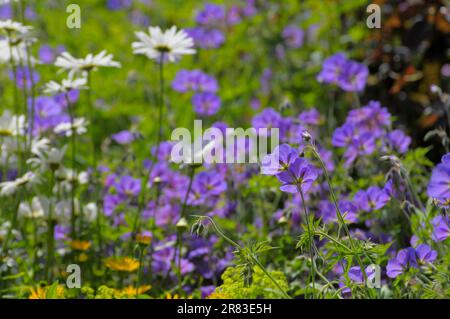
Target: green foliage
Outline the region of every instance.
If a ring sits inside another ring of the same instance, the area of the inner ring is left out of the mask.
[[[228,267],[222,275],[223,284],[216,288],[215,292],[212,294],[211,298],[253,299],[254,298],[274,298],[278,299],[283,297],[275,285],[259,268],[255,267],[253,270],[253,280],[251,284],[247,286],[243,281],[241,275],[241,270],[237,267]],[[280,271],[269,271],[270,274],[284,290],[288,290],[288,285],[285,276]]]

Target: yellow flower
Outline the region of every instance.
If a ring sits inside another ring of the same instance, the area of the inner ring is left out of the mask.
[[[105,260],[105,265],[112,270],[130,272],[137,270],[139,266],[139,262],[136,260],[132,258],[126,257],[110,257]]]
[[[140,295],[146,292],[151,289],[151,285],[145,285],[141,286],[137,289],[133,286],[130,285],[120,290],[116,290],[119,294],[123,294],[127,296],[133,296]]]
[[[165,299],[193,299],[192,295],[185,298],[180,297],[178,294],[176,294],[172,295],[171,293],[167,293],[165,296]]]
[[[78,262],[84,262],[88,260],[88,256],[87,254],[83,252],[84,253],[80,253],[76,258]]]
[[[75,250],[78,250],[85,251],[89,249],[91,245],[91,242],[87,241],[72,240],[74,241],[70,242],[70,247]]]
[[[141,233],[136,235],[136,241],[140,244],[145,245],[149,245],[151,243],[152,239],[153,238],[149,235],[146,235]]]
[[[43,287],[39,286],[34,288],[30,288],[30,294],[28,298],[29,299],[47,299],[47,292],[50,287],[51,286],[47,286]],[[56,294],[57,298],[61,299],[64,298],[64,287],[59,285],[56,289]]]
[[[37,287],[35,288],[30,288],[31,293],[30,294],[28,298],[29,299],[46,299],[46,289],[42,287]]]
[[[230,296],[223,292],[219,291],[215,291],[210,294],[210,295],[205,298],[208,299],[231,299],[231,296]]]

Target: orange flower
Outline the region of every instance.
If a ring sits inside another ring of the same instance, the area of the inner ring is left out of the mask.
[[[89,249],[91,245],[91,242],[87,241],[72,240],[74,241],[70,242],[70,247],[75,250],[78,250],[85,251]]]
[[[152,239],[153,238],[149,235],[145,235],[147,234],[139,233],[141,234],[137,234],[136,239],[136,241],[140,244],[145,245],[149,245],[151,243]]]
[[[105,266],[111,269],[112,270],[119,271],[132,272],[138,269],[139,265],[138,261],[132,258],[126,257],[110,257],[105,260]]]
[[[133,296],[140,295],[150,290],[151,289],[151,285],[145,285],[141,286],[137,289],[133,286],[130,285],[117,292],[122,293],[128,296]]]
[[[172,295],[171,293],[167,293],[165,296],[165,299],[193,299],[192,295],[185,298],[181,297],[177,294]]]
[[[76,258],[78,262],[84,262],[88,260],[88,255],[85,253],[80,253]]]
[[[43,287],[39,286],[38,287],[32,288],[30,288],[30,294],[28,298],[29,299],[47,299],[47,292],[50,286]],[[63,286],[58,286],[56,289],[56,296],[61,299],[64,298],[64,290]]]

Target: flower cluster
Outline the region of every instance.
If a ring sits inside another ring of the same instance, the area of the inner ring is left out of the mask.
[[[183,93],[191,91],[196,92],[192,97],[192,103],[196,113],[202,116],[210,116],[216,114],[220,108],[221,104],[220,98],[215,94],[218,90],[218,84],[215,78],[199,70],[179,70],[176,76],[172,83],[172,88],[176,91]]]
[[[365,89],[369,72],[367,66],[352,60],[347,59],[343,53],[339,53],[327,58],[323,63],[322,69],[316,78],[319,82],[338,85],[342,90],[350,92],[359,92]]]
[[[380,103],[376,101],[370,101],[366,106],[353,110],[349,113],[345,122],[342,126],[337,128],[333,134],[332,141],[333,146],[345,149],[344,157],[347,168],[351,165],[360,157],[374,154],[376,151],[383,152],[395,152],[402,154],[406,152],[411,142],[411,138],[407,136],[400,130],[388,131],[391,126],[391,115],[386,108],[382,107]]]

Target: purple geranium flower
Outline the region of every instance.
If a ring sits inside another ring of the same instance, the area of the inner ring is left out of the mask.
[[[322,118],[319,112],[314,108],[311,109],[307,111],[305,111],[300,114],[298,118],[299,120],[302,124],[311,125],[319,125],[322,119]]]
[[[225,41],[225,37],[221,30],[215,29],[210,29],[202,27],[196,27],[190,28],[185,30],[188,35],[194,39],[195,45],[201,48],[207,49],[220,47]]]
[[[112,135],[111,138],[117,143],[122,145],[126,145],[129,144],[135,140],[135,136],[132,132],[125,130]]]
[[[50,46],[46,45],[42,45],[39,49],[38,54],[39,60],[46,64],[50,64],[54,62],[56,54],[55,52]]]
[[[218,85],[217,80],[213,77],[203,72],[194,69],[193,73],[194,79],[196,83],[197,89],[198,91],[203,92],[209,92],[213,93],[218,91]]]
[[[299,152],[287,144],[283,144],[276,147],[271,154],[264,157],[262,161],[261,173],[265,175],[275,175],[283,171],[286,171],[289,167],[299,156]]]
[[[273,109],[271,108],[266,108],[260,113],[254,116],[252,120],[252,124],[255,129],[266,128],[268,128],[267,129],[269,133],[271,128],[279,128],[281,127],[282,119],[281,115]]]
[[[200,115],[208,116],[216,114],[219,109],[220,109],[221,103],[220,99],[216,94],[208,92],[204,92],[206,93],[198,93],[194,95],[192,99],[192,104],[193,102],[195,112]]]
[[[359,191],[355,194],[354,199],[360,209],[367,212],[371,212],[383,208],[387,203],[390,199],[389,195],[382,189],[376,186],[371,186],[366,191],[362,190]]]
[[[39,80],[39,74],[35,71],[34,70],[31,74],[29,69],[25,67],[18,67],[16,70],[16,83],[18,87],[22,89],[26,87],[28,89],[30,89],[32,85],[32,80],[35,85]],[[15,79],[14,78],[14,72],[11,71],[9,74],[11,80]]]
[[[450,152],[442,157],[442,162],[435,167],[432,174],[428,187],[427,191],[428,195],[436,200],[441,205],[446,206],[450,201]]]
[[[289,48],[298,48],[302,46],[303,45],[305,33],[302,29],[296,26],[292,25],[290,25],[285,28],[282,33],[283,38]]]
[[[375,151],[376,147],[376,141],[374,136],[369,132],[367,132],[362,134],[353,136],[350,144],[344,154],[345,162],[345,167],[349,167],[357,158],[361,156],[370,155]]]
[[[132,4],[132,0],[107,0],[107,8],[114,11],[124,9],[130,7]]]
[[[339,86],[345,91],[354,92],[358,92],[364,90],[367,80],[369,73],[369,71],[366,65],[353,61],[348,61],[345,66],[344,73],[342,77],[339,81]]]
[[[339,209],[343,215],[345,222],[350,223],[354,223],[358,222],[358,209],[355,204],[350,201],[346,200],[340,200],[338,203]],[[327,224],[332,223],[338,221],[336,209],[334,204],[328,200],[324,200],[319,203],[319,211],[322,218],[323,222]]]
[[[332,145],[336,147],[347,147],[352,141],[354,136],[355,130],[354,126],[350,124],[345,124],[341,127],[339,127],[334,131],[332,139]]]
[[[354,92],[362,91],[365,87],[369,73],[367,66],[352,60],[348,60],[343,53],[338,53],[324,60],[321,72],[317,76],[317,81],[329,84],[336,84],[345,91]]]
[[[395,130],[388,133],[388,141],[391,147],[398,152],[402,154],[406,153],[408,150],[409,146],[411,142],[411,138],[409,136],[405,135],[403,131],[399,130]]]
[[[210,26],[214,25],[219,24],[224,21],[225,17],[225,10],[223,6],[215,4],[210,3],[206,3],[208,4],[205,4],[204,9],[197,14],[196,18],[196,22],[201,25]]]
[[[448,217],[444,216],[437,216],[432,220],[432,224],[434,228],[433,230],[432,237],[434,241],[438,242],[443,241],[450,237],[450,220]]]
[[[408,247],[408,248],[400,250],[395,258],[390,259],[388,262],[386,270],[387,270],[387,277],[394,278],[400,275],[410,267],[417,267],[416,253],[413,247]]]
[[[431,247],[425,244],[420,244],[415,248],[417,257],[419,262],[423,264],[427,263],[431,263],[436,260],[437,256],[437,252],[431,248]]]
[[[103,204],[104,212],[105,216],[112,216],[117,206],[122,202],[121,198],[117,195],[105,195],[103,199]]]
[[[138,195],[140,193],[141,189],[141,183],[140,179],[137,179],[127,175],[122,177],[120,180],[116,185],[116,189],[119,195],[123,197],[134,197]]]
[[[296,193],[300,190],[303,192],[307,192],[311,187],[314,181],[317,179],[318,175],[317,169],[312,165],[304,158],[297,158],[289,167],[288,169],[278,174],[277,177],[283,184],[280,188],[283,192]]]
[[[158,146],[154,146],[151,151],[152,155],[157,158],[158,161],[164,161],[168,162],[170,159],[171,153],[174,143],[170,141],[165,141],[161,143],[160,144],[158,149]],[[158,151],[158,154],[155,153]]]
[[[195,182],[205,195],[210,196],[218,196],[225,192],[227,188],[227,184],[225,180],[218,174],[214,172],[201,172],[195,177]]]
[[[324,60],[321,71],[317,77],[317,81],[329,84],[335,84],[339,82],[341,78],[344,73],[347,61],[346,56],[342,53],[338,53]]]
[[[176,91],[183,93],[190,91],[212,92],[216,92],[218,90],[218,86],[217,82],[215,78],[199,70],[191,70],[193,71],[185,70],[180,70],[177,74],[175,78],[172,83],[172,88]]]
[[[360,284],[364,282],[364,275],[359,266],[354,266],[350,268],[348,272],[348,276],[353,282],[360,283]],[[376,275],[376,271],[375,267],[367,266],[365,269],[365,273],[367,277],[367,280],[370,282],[374,279]]]

